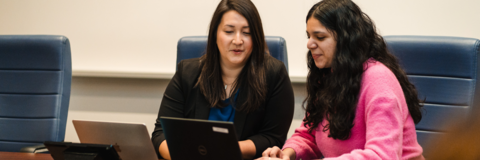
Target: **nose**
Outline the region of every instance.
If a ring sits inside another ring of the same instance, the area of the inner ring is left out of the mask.
[[[315,39],[314,41],[312,37],[311,36],[308,40],[307,44],[307,48],[310,49],[314,49],[318,47],[316,43],[315,44]]]
[[[234,45],[242,45],[243,43],[243,38],[241,34],[239,33],[237,33],[237,35],[236,33],[232,42]]]

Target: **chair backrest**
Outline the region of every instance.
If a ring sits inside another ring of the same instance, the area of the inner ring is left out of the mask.
[[[64,141],[66,123],[70,96],[71,78],[71,54],[69,40],[63,36],[37,35],[0,35],[0,151],[19,151],[23,147],[43,144],[44,141]]]
[[[187,36],[182,38],[178,41],[177,50],[177,64],[182,60],[186,59],[195,58],[201,57],[205,53],[207,44],[207,36]],[[284,38],[277,36],[266,36],[265,39],[271,55],[277,59],[283,62],[288,72],[288,58],[287,53],[286,42]]]
[[[384,37],[390,52],[394,54],[399,60],[400,64],[405,70],[409,78],[418,90],[420,99],[425,99],[423,119],[416,126],[418,140],[421,146],[432,145],[432,139],[443,132],[447,132],[446,124],[451,124],[452,121],[460,121],[463,123],[468,123],[468,117],[479,115],[472,115],[480,108],[473,108],[480,105],[480,83],[478,75],[480,72],[480,67],[478,64],[480,61],[479,52],[480,40],[471,38],[449,37],[425,36],[386,36]]]

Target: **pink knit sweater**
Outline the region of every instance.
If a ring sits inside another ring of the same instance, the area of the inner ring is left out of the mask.
[[[364,65],[364,72],[362,76],[361,87],[354,122],[354,126],[351,130],[351,137],[346,140],[337,140],[328,137],[329,131],[323,132],[322,128],[329,122],[325,120],[311,133],[301,124],[295,131],[291,138],[289,138],[283,148],[291,148],[295,150],[297,159],[307,160],[325,157],[325,160],[358,160],[365,159],[372,160],[381,159],[385,160],[408,159],[424,159],[422,155],[422,149],[417,141],[414,122],[409,112],[403,92],[400,85],[395,76],[385,65],[370,58]]]

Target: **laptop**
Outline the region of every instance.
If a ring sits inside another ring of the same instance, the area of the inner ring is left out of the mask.
[[[133,123],[107,122],[98,121],[76,120],[72,121],[78,136],[81,143],[102,144],[109,144],[113,145],[122,160],[158,160],[158,158],[155,151],[145,124]]]
[[[229,122],[213,121],[181,118],[165,117],[160,117],[161,122],[166,140],[168,144],[168,147],[172,160],[223,160],[227,159],[232,160],[242,160],[242,155],[239,147],[237,138],[233,123]]]
[[[44,144],[50,153],[53,159],[56,160],[88,159],[109,160],[120,160],[118,155],[113,145],[97,144],[78,143],[66,142],[61,142],[45,141]]]

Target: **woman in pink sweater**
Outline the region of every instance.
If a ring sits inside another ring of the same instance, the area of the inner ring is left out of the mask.
[[[265,150],[261,159],[300,159],[304,160],[325,158],[323,160],[350,159],[354,160],[366,159],[370,160],[381,159],[387,160],[404,159],[423,159],[422,150],[416,139],[415,124],[422,119],[420,102],[415,87],[409,81],[405,73],[400,67],[395,57],[389,53],[382,37],[378,34],[372,21],[357,5],[350,0],[324,0],[312,6],[307,16],[307,34],[309,39],[307,45],[309,51],[307,55],[309,71],[307,83],[308,96],[304,102],[306,113],[302,124],[288,140],[282,149],[275,147]]]

